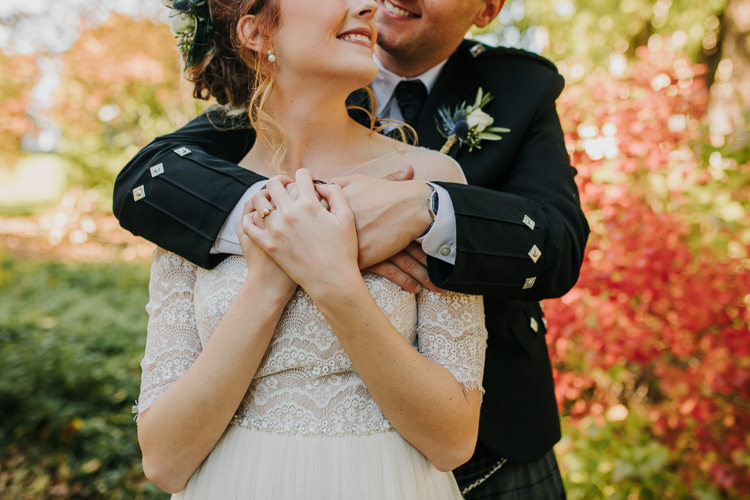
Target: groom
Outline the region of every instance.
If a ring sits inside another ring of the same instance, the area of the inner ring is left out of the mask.
[[[472,459],[454,472],[466,498],[531,499],[565,498],[565,494],[552,447],[560,439],[560,428],[545,337],[546,325],[538,300],[564,295],[577,279],[589,230],[580,204],[555,105],[564,83],[553,64],[540,57],[517,49],[492,48],[462,39],[472,25],[486,26],[497,16],[505,0],[379,0],[376,21],[380,37],[376,55],[380,71],[372,86],[378,102],[378,117],[405,120],[416,128],[421,145],[439,150],[445,141],[436,128],[437,108],[473,103],[479,87],[495,97],[483,110],[499,125],[510,129],[499,142],[484,141],[478,150],[456,143],[448,152],[461,164],[470,185],[382,179],[353,175],[339,180],[356,216],[360,248],[360,264],[412,290],[425,286],[484,295],[489,335],[478,446]],[[255,141],[252,130],[224,127],[219,114],[203,114],[175,133],[159,137],[136,155],[117,177],[113,209],[123,227],[205,267],[213,267],[231,252],[240,253],[235,231],[244,202],[260,188],[262,178],[236,165]],[[369,200],[385,198],[385,194],[369,197],[375,191],[386,193],[390,203],[376,205]],[[418,238],[422,248],[409,244]]]

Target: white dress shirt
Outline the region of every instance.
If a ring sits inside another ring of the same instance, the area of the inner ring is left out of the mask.
[[[433,223],[428,232],[416,241],[421,243],[425,253],[453,265],[456,258],[456,231],[455,214],[450,196],[446,190],[433,183],[428,183],[434,188],[439,197],[437,214]],[[400,108],[393,94],[399,82],[406,79],[386,69],[376,56],[374,58],[379,70],[378,75],[371,85],[378,103],[377,116],[381,118],[385,117],[396,120],[403,120]],[[242,251],[236,232],[239,227],[244,205],[255,194],[264,187],[266,181],[260,181],[249,187],[227,218],[210,253],[224,253],[241,255]],[[424,83],[429,93],[446,61],[444,61],[411,80],[418,79]]]

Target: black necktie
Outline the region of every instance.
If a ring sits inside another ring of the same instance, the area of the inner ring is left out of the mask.
[[[427,97],[427,90],[423,82],[419,80],[404,80],[399,82],[395,89],[394,94],[405,122],[415,128],[420,113]]]

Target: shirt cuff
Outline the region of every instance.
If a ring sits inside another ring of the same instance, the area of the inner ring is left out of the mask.
[[[267,180],[263,180],[257,182],[249,187],[231,211],[219,233],[215,242],[210,251],[211,254],[225,254],[242,255],[242,249],[237,234],[245,204],[266,185]]]
[[[437,192],[438,198],[438,210],[432,225],[426,234],[417,240],[422,246],[423,251],[428,255],[441,260],[451,265],[455,265],[456,257],[456,224],[454,208],[449,193],[442,187],[429,181],[428,184]]]

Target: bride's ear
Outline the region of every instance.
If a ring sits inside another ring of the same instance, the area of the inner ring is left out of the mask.
[[[262,33],[254,15],[245,15],[238,21],[237,28],[237,35],[241,45],[246,48],[258,53],[261,53],[266,40]]]

